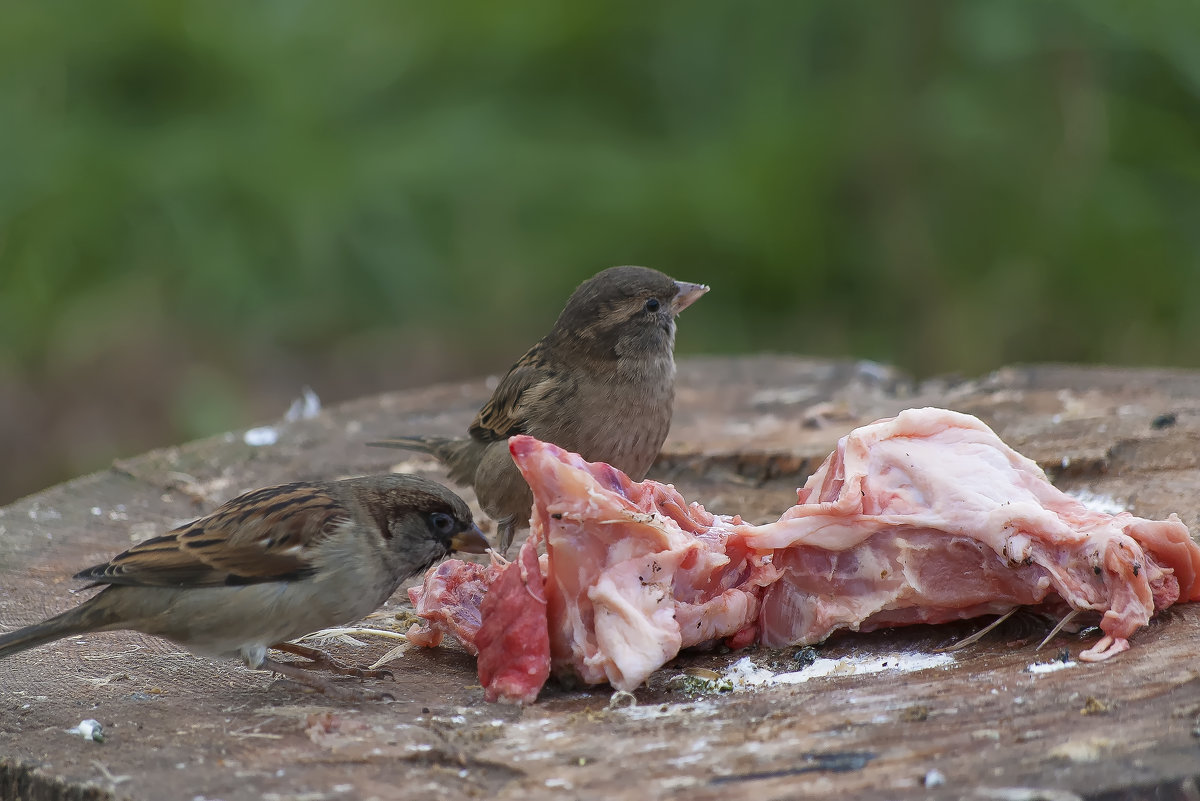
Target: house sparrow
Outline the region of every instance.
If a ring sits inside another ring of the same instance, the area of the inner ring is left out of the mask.
[[[368,444],[426,452],[447,465],[452,481],[473,486],[484,512],[499,522],[499,549],[506,554],[517,528],[528,525],[533,496],[509,454],[507,440],[515,434],[527,434],[580,454],[586,460],[607,462],[638,481],[645,477],[668,433],[673,408],[675,317],[710,289],[704,285],[676,281],[656,270],[624,265],[602,271],[576,288],[549,334],[534,345],[512,367],[470,425],[467,438],[405,436]]]
[[[249,492],[227,502],[210,515],[139,544],[106,562],[75,575],[106,587],[83,604],[43,622],[0,636],[0,657],[79,633],[128,629],[163,637],[202,654],[239,657],[249,669],[270,669],[332,695],[343,695],[342,689],[306,671],[317,667],[358,676],[378,674],[344,666],[319,651],[286,641],[316,630],[357,620],[379,607],[403,581],[456,550],[482,554],[488,547],[463,499],[433,481],[410,475],[378,475],[331,482],[292,483]],[[310,658],[312,665],[276,661],[267,657],[268,647]]]

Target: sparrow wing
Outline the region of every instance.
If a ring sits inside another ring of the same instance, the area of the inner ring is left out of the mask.
[[[482,442],[492,442],[506,439],[517,434],[527,433],[527,410],[532,401],[542,396],[553,375],[545,360],[545,346],[540,340],[517,361],[500,382],[489,401],[480,409],[468,430],[471,437]]]
[[[314,545],[328,536],[339,525],[352,517],[327,484],[298,483],[258,490],[233,499],[208,516],[137,545],[105,563],[81,572],[75,578],[89,579],[99,584],[188,587],[204,587],[247,584],[301,578],[311,574]]]

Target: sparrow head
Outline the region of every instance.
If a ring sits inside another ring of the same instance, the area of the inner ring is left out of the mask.
[[[488,542],[473,521],[472,513],[464,501],[455,493],[438,483],[418,476],[402,474],[368,477],[354,488],[354,494],[367,512],[375,521],[389,549],[402,558],[409,576],[419,573],[452,552],[483,553],[489,548]]]
[[[604,270],[583,283],[575,290],[555,324],[551,337],[559,346],[581,348],[593,354],[613,356],[617,358],[642,356],[671,351],[674,341],[676,316],[709,290],[708,286],[675,280],[656,270],[635,266],[620,266]]]

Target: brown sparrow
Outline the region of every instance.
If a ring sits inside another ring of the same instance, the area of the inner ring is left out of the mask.
[[[507,552],[517,528],[528,525],[533,496],[509,454],[507,439],[524,433],[581,455],[585,460],[607,462],[638,481],[644,478],[668,433],[673,407],[675,368],[673,353],[676,316],[710,289],[703,285],[676,281],[656,270],[624,265],[602,271],[576,288],[549,334],[534,345],[512,367],[470,425],[467,438],[404,436],[368,444],[426,452],[447,465],[452,481],[473,486],[484,511],[498,521],[500,552]]]
[[[308,668],[321,667],[353,675],[379,675],[344,666],[319,651],[285,641],[313,631],[357,620],[379,607],[402,582],[455,550],[482,554],[488,547],[463,499],[439,484],[417,476],[392,474],[326,482],[293,483],[252,491],[229,501],[208,516],[141,543],[106,562],[75,575],[106,587],[83,604],[45,621],[0,636],[0,657],[79,633],[127,629],[163,637],[202,654],[239,657],[250,669],[269,669],[331,694],[342,695],[341,689],[307,672],[294,662],[279,662],[266,657],[270,647],[313,659]]]

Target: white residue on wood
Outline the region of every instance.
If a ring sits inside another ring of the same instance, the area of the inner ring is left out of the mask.
[[[243,441],[248,445],[254,447],[259,447],[273,445],[278,441],[279,433],[277,429],[273,426],[263,426],[261,427],[253,428],[246,431],[243,436]]]
[[[805,682],[810,679],[831,676],[867,675],[887,671],[909,672],[945,666],[954,663],[954,656],[944,653],[895,653],[875,656],[850,656],[839,659],[819,658],[809,666],[799,671],[777,673],[757,665],[748,657],[743,657],[728,668],[723,677],[736,687],[760,686],[766,684],[796,684]]]
[[[306,386],[302,388],[300,397],[293,401],[283,417],[284,422],[292,422],[311,419],[317,416],[321,410],[321,402],[316,393],[310,388]],[[254,447],[270,446],[278,442],[280,435],[280,430],[276,426],[268,425],[249,429],[243,435],[243,441],[248,445]]]
[[[667,717],[679,716],[696,717],[711,717],[717,714],[718,708],[716,704],[708,701],[698,701],[689,703],[657,705],[653,704],[628,707],[612,711],[623,717],[634,720],[649,720]]]
[[[69,734],[79,735],[85,739],[100,742],[104,742],[104,735],[102,727],[100,723],[94,719],[86,719],[81,721],[76,727],[66,730]]]
[[[1073,667],[1078,664],[1072,660],[1065,661],[1057,660],[1046,663],[1036,663],[1028,665],[1026,669],[1029,673],[1036,674],[1042,674],[1054,672],[1067,668]]]

